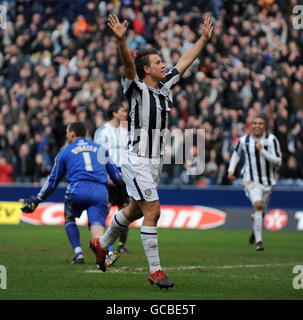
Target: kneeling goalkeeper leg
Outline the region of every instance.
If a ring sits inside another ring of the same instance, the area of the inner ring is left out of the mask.
[[[83,253],[80,242],[80,234],[77,226],[75,220],[71,220],[66,220],[65,224],[65,228],[67,235],[69,241],[75,253],[75,257],[74,260],[76,264],[77,262],[77,260],[82,262],[84,262],[79,259],[83,259]]]

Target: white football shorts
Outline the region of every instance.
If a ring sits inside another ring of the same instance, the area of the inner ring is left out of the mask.
[[[126,187],[129,197],[130,197],[136,200],[145,200],[149,202],[159,200],[158,191],[158,185],[160,181],[161,172],[162,172],[163,163],[162,159],[151,159],[129,155],[128,160],[126,164],[122,164],[121,170],[123,179],[126,185]]]
[[[274,190],[274,186],[265,186],[261,184],[252,181],[248,181],[243,183],[244,188],[246,195],[250,200],[252,204],[253,204],[258,201],[262,201],[263,203],[263,210],[265,211],[271,198],[273,190]]]

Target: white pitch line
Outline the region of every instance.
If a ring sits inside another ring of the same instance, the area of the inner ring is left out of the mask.
[[[286,266],[288,266],[303,265],[303,263],[279,263],[275,264],[250,264],[243,265],[245,264],[235,265],[230,265],[216,266],[212,265],[196,266],[185,266],[171,267],[167,267],[162,270],[167,271],[180,271],[187,270],[208,269],[230,269],[251,268],[273,267]],[[149,270],[146,268],[126,268],[128,267],[116,268],[113,267],[106,269],[110,272],[122,273],[126,273],[133,272],[131,273],[141,272],[145,272]],[[99,270],[85,270],[86,273],[103,273]]]

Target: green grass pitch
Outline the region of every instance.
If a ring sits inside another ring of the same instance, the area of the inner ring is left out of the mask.
[[[158,229],[160,257],[162,267],[168,276],[175,284],[174,288],[163,291],[147,282],[148,266],[141,242],[139,228],[130,228],[127,246],[133,252],[129,255],[122,255],[115,265],[104,274],[96,269],[94,255],[88,247],[90,234],[86,227],[80,227],[81,241],[85,256],[85,265],[72,265],[73,254],[63,226],[0,225],[0,265],[6,266],[7,276],[7,289],[0,289],[0,300],[141,300],[282,300],[303,300],[303,289],[293,289],[293,280],[296,275],[292,272],[295,265],[303,265],[302,244],[302,234],[298,232],[264,232],[265,252],[255,252],[255,246],[248,244],[249,230],[226,230],[222,229],[204,230]]]

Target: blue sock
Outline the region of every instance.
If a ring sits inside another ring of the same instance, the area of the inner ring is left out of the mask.
[[[113,247],[111,244],[108,248],[109,255],[111,255],[114,251]]]
[[[76,221],[67,221],[65,224],[65,228],[69,241],[70,242],[73,249],[75,251],[76,257],[80,255],[83,255],[80,242],[80,234],[77,226],[75,222]]]

